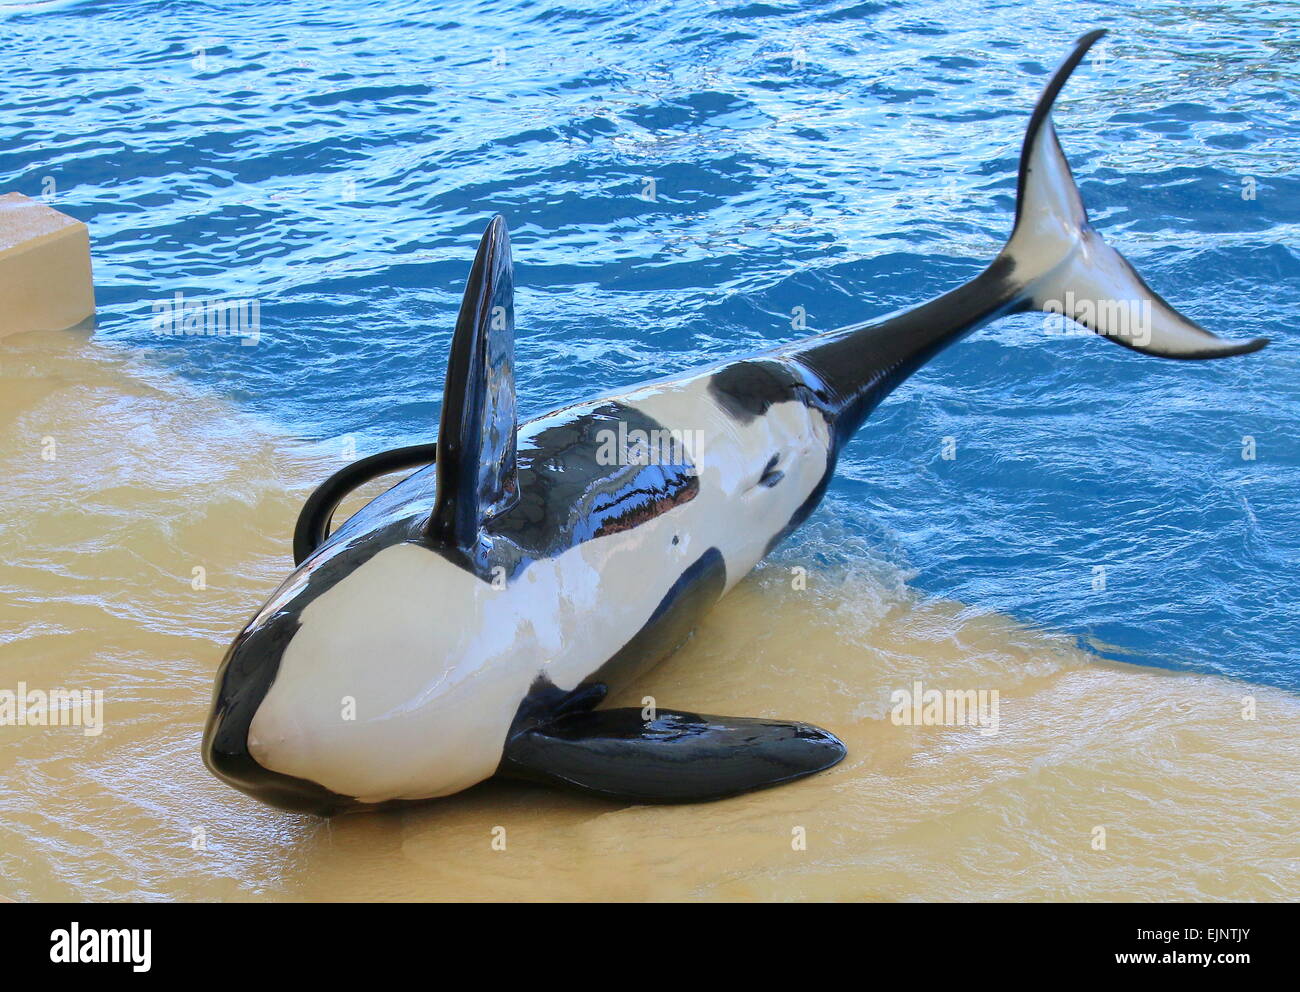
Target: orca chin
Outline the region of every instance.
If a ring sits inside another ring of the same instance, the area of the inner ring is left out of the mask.
[[[221,691],[206,724],[202,749],[204,764],[214,775],[234,788],[268,805],[286,811],[326,816],[335,814],[355,804],[354,800],[337,794],[315,782],[274,771],[265,767],[254,758],[249,745],[250,724],[260,701],[260,693],[255,700],[245,693],[223,699]],[[223,663],[223,671],[228,668],[241,642],[235,642]],[[266,667],[269,663],[264,659],[260,667]]]
[[[250,748],[250,726],[277,671],[283,650],[298,628],[297,618],[283,611],[258,624],[256,620],[232,643],[219,669],[211,712],[206,723],[202,751],[205,766],[218,778],[255,799],[282,810],[330,816],[355,802],[311,781],[267,769],[255,759]]]
[[[325,816],[331,816],[356,805],[355,800],[337,794],[314,782],[272,771],[259,764],[250,754],[246,744],[238,743],[238,732],[219,723],[205,735],[204,763],[213,774],[234,788],[268,805],[284,811]]]

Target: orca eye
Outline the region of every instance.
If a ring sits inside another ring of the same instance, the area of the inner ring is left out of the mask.
[[[766,465],[760,478],[758,484],[770,488],[775,486],[784,478],[784,473],[776,468],[779,458],[779,454],[774,454]]]

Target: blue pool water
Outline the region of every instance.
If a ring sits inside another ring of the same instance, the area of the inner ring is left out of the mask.
[[[1078,33],[1105,25],[1112,38],[1070,83],[1055,118],[1096,225],[1167,299],[1226,337],[1271,336],[1275,344],[1258,355],[1205,364],[1158,362],[1090,337],[1050,338],[1029,315],[1001,321],[943,355],[890,398],[850,447],[820,515],[875,545],[924,591],[1070,633],[1106,656],[1300,689],[1300,320],[1300,29],[1295,6],[1256,4],[1066,0],[999,2],[379,2],[100,2],[0,6],[0,190],[46,195],[93,231],[101,340],[155,358],[303,439],[333,445],[353,436],[359,454],[432,437],[453,316],[478,236],[494,211],[509,219],[516,256],[519,401],[524,412],[790,339],[792,311],[804,307],[810,330],[825,330],[919,302],[973,276],[996,252],[1011,223],[1018,144],[1037,89]],[[261,305],[261,342],[153,334],[152,305],[179,292],[198,298],[252,297]],[[797,536],[777,554],[790,561],[835,554],[814,532]],[[941,457],[943,438],[955,438],[957,458]]]

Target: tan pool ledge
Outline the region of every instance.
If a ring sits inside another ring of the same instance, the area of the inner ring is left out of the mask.
[[[85,224],[19,192],[0,195],[0,338],[27,331],[65,329],[81,323],[95,312],[88,229]]]

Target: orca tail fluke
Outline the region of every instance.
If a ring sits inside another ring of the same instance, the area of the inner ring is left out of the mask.
[[[1063,331],[1067,316],[1092,331],[1141,353],[1175,359],[1203,359],[1225,357],[1256,351],[1268,344],[1268,339],[1228,340],[1220,338],[1176,311],[1149,286],[1118,251],[1107,245],[1090,225],[1082,199],[1061,148],[1050,115],[1054,101],[1072,72],[1106,31],[1098,30],[1085,34],[1051,78],[1034,109],[1025,135],[1020,164],[1015,227],[1001,257],[1012,264],[1011,278],[1023,288],[1023,307],[1057,314]]]

